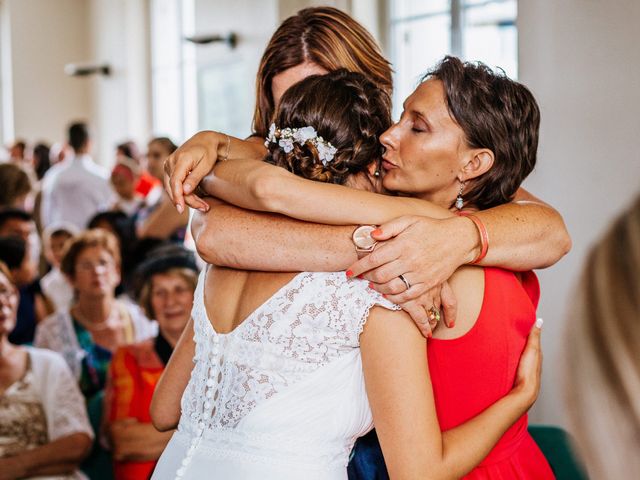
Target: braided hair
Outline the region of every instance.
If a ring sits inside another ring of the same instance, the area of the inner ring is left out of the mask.
[[[363,171],[384,153],[378,137],[391,125],[388,94],[361,74],[341,69],[325,75],[310,76],[289,88],[282,97],[274,118],[275,125],[279,128],[302,128],[311,125],[323,139],[335,147],[337,151],[332,160],[323,164],[318,151],[312,142],[294,143],[291,151],[287,152],[275,142],[267,142],[268,153],[265,161],[284,168],[293,173],[304,178],[329,183],[344,184],[349,176]]]

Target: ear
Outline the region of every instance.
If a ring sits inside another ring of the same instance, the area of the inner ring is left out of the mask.
[[[469,160],[464,166],[461,173],[462,173],[464,181],[470,180],[481,176],[492,168],[495,159],[494,154],[490,149],[483,148],[481,149],[475,149],[471,150]]]
[[[372,162],[367,166],[367,170],[370,177],[373,178],[375,173],[378,168],[379,162],[377,159],[376,161]]]

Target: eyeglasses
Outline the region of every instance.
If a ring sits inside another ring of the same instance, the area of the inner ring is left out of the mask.
[[[10,300],[16,297],[17,297],[17,291],[16,289],[12,289],[0,288],[0,299],[6,300]]]

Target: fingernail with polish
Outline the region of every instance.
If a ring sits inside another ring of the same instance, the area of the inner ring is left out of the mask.
[[[348,270],[345,272],[346,274],[347,279],[350,279],[353,275],[353,274],[352,270]]]
[[[178,212],[178,213],[182,214],[184,210],[184,209],[181,204],[176,204],[176,208]]]
[[[186,183],[183,185],[183,189],[184,193],[190,193],[192,190],[192,186],[190,184]]]
[[[369,282],[368,287],[371,289],[375,288],[374,287],[372,282]]]
[[[378,228],[371,231],[371,235],[375,235],[377,236],[382,234],[382,230],[379,228]]]
[[[544,321],[542,318],[537,318],[536,323],[535,321],[535,326],[538,328],[542,328]]]

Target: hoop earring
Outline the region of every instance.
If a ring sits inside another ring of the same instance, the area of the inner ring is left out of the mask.
[[[455,206],[458,210],[462,209],[464,205],[464,201],[462,195],[465,186],[463,181],[459,180],[460,182],[460,190],[455,202]]]

